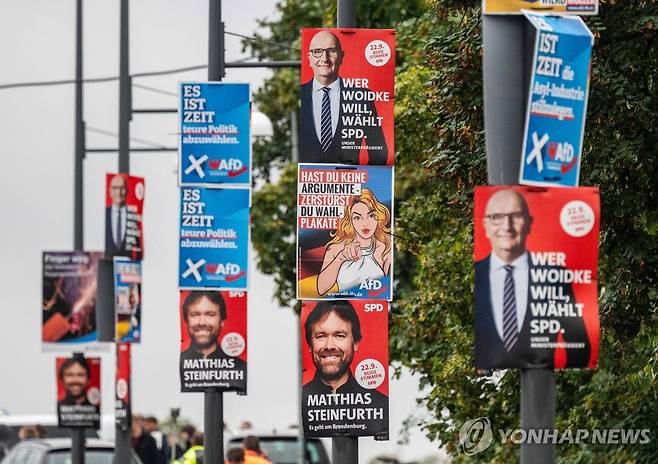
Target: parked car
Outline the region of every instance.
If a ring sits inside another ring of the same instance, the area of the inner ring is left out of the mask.
[[[40,415],[0,415],[0,425],[6,425],[10,431],[10,435],[7,444],[10,447],[19,442],[18,431],[23,426],[40,426],[45,432],[45,436],[40,438],[66,438],[71,436],[71,432],[69,428],[62,428],[58,426],[57,416],[53,414],[42,414]],[[114,440],[115,426],[114,415],[103,415],[101,422],[101,429],[97,431],[91,428],[85,428],[85,432],[86,438],[99,438],[110,442]]]
[[[225,446],[225,451],[232,447],[241,446],[245,437],[249,435],[253,435],[259,438],[261,448],[267,455],[273,464],[298,464],[298,435],[296,430],[283,432],[254,430],[245,430],[230,436]],[[305,441],[305,464],[331,464],[323,442],[319,439],[315,438],[307,438]]]
[[[20,442],[14,446],[0,464],[70,464],[71,460],[71,439],[63,438],[50,438],[48,439],[30,439]],[[97,439],[89,439],[86,441],[85,458],[85,464],[112,464],[114,452],[114,443]],[[133,452],[130,464],[141,464],[140,460]]]

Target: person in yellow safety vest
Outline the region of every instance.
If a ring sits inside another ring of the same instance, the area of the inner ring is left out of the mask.
[[[183,455],[179,460],[174,461],[174,464],[204,464],[204,453],[203,438],[203,434],[199,432],[195,432],[192,438],[192,445]]]

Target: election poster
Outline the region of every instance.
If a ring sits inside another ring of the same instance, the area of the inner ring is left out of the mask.
[[[96,301],[98,262],[102,256],[102,252],[42,252],[42,341],[45,348],[68,349],[77,350],[84,344],[97,341],[96,322]]]
[[[324,299],[392,299],[393,237],[392,233],[393,215],[393,168],[384,166],[357,166],[322,164],[300,164],[298,172],[297,225],[297,299],[303,300]]]
[[[593,36],[581,18],[576,16],[560,17],[526,13],[526,17],[536,29],[533,60],[533,67],[527,107],[519,183],[527,185],[548,186],[578,186],[589,88]]]
[[[557,14],[590,15],[597,15],[599,0],[482,0],[482,10],[484,14],[522,14],[522,10],[527,10]]]
[[[301,111],[299,141],[300,162],[385,165],[394,164],[394,82],[396,41],[394,29],[302,28],[301,73]]]
[[[359,301],[335,300],[331,301],[307,301],[302,303],[301,323],[303,384],[302,391],[302,412],[305,437],[372,436],[377,440],[389,440],[388,331],[388,302],[381,300],[365,300]]]
[[[109,258],[116,256],[124,256],[134,260],[142,260],[144,255],[142,221],[145,186],[143,178],[124,174],[117,174],[107,173],[106,178],[105,226],[105,255]]]
[[[250,189],[216,189],[196,187],[182,187],[181,192],[179,258],[179,287],[188,289],[201,288],[240,290],[247,290],[248,280],[249,244],[249,225]]]
[[[101,359],[97,357],[85,357],[80,354],[76,354],[71,357],[56,357],[57,392],[57,411],[59,427],[85,427],[99,429],[100,425],[101,397]]]
[[[181,392],[200,392],[210,388],[246,393],[247,381],[247,293],[243,291],[210,291],[195,290],[180,292],[180,316],[181,338],[180,370]]]
[[[599,328],[597,293],[597,274],[600,210],[599,191],[595,188],[547,188],[512,186],[476,187],[474,209],[475,311],[475,366],[479,369],[516,368],[531,369],[596,368],[598,360]]]
[[[140,261],[133,261],[126,258],[115,257],[113,262],[114,286],[115,330],[114,340],[120,343],[139,343],[141,336],[141,309],[142,305],[141,286],[142,281]]]
[[[116,343],[116,350],[115,397],[115,420],[121,429],[125,431],[129,430],[131,425],[131,398],[130,393],[131,371],[131,351],[130,344],[124,343]]]
[[[251,185],[250,92],[249,83],[185,82],[180,84],[179,115],[179,185],[221,184],[225,186],[241,185],[246,186]]]

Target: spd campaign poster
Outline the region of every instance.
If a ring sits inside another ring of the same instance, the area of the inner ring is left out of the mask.
[[[200,392],[208,388],[217,388],[223,391],[234,391],[246,394],[247,380],[247,293],[242,291],[208,291],[194,290],[180,292],[180,316],[181,338],[180,370],[181,392]]]
[[[131,425],[131,398],[130,394],[131,370],[131,360],[130,356],[131,351],[130,344],[126,343],[116,343],[116,350],[115,397],[115,421],[124,431],[129,430]]]
[[[594,15],[598,14],[598,0],[482,0],[482,9],[484,14],[521,14],[523,10],[546,12],[557,14]]]
[[[249,241],[249,225],[250,189],[215,189],[196,187],[182,187],[181,192],[179,258],[179,288],[205,288],[246,290],[248,283]]]
[[[56,357],[57,392],[57,411],[59,427],[84,427],[100,429],[101,396],[101,384],[100,380],[101,368],[101,359],[97,357],[87,357],[77,354],[70,357]]]
[[[550,186],[578,186],[589,86],[593,36],[581,18],[576,16],[560,17],[526,13],[526,17],[536,29],[533,66],[526,117],[519,183],[527,185]]]
[[[322,164],[300,164],[298,170],[297,221],[297,299],[377,299],[392,300],[393,236],[391,232],[393,220],[393,168],[384,166],[357,166]]]
[[[139,343],[141,336],[141,308],[142,304],[141,289],[142,280],[141,271],[141,261],[133,261],[126,258],[115,257],[113,263],[114,283],[115,327],[115,335],[114,339],[119,343]]]
[[[102,256],[102,252],[43,252],[42,257],[42,341],[45,348],[66,349],[79,350],[82,344],[93,342],[97,341],[96,322],[96,301],[98,266],[98,261]]]
[[[388,333],[388,302],[380,300],[365,300],[361,301],[336,300],[303,302],[301,317],[303,386],[302,391],[302,414],[305,437],[372,436],[377,440],[389,440]]]
[[[179,185],[219,184],[247,186],[251,184],[250,93],[249,83],[184,82],[180,84],[179,115],[179,168]]]
[[[124,174],[118,174],[106,173],[105,227],[105,253],[107,257],[124,256],[136,260],[143,260],[143,236],[142,221],[145,186],[143,178]]]
[[[394,111],[395,31],[391,29],[302,28],[301,74],[300,162],[391,165],[394,161]]]
[[[474,209],[475,310],[475,367],[484,370],[503,368],[596,368],[598,360],[599,322],[597,295],[600,206],[599,191],[595,188],[545,188],[513,186],[476,187]]]

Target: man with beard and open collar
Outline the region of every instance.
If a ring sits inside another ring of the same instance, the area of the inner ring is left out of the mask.
[[[185,379],[186,361],[203,360],[216,360],[221,361],[212,363],[202,362],[191,364],[200,365],[192,370],[201,371],[229,371],[227,376],[219,379],[215,378],[203,379],[208,382],[218,381],[224,389],[244,391],[246,383],[246,363],[238,357],[233,357],[226,354],[221,347],[218,340],[227,316],[226,305],[220,292],[214,291],[191,291],[183,303],[183,318],[185,322],[190,340],[190,345],[188,349],[181,353],[181,380]]]
[[[98,427],[100,419],[100,404],[93,404],[89,399],[88,395],[91,376],[91,370],[87,360],[81,355],[75,355],[65,360],[60,366],[58,372],[58,376],[66,394],[64,398],[57,403],[58,425],[61,427]]]
[[[61,365],[59,369],[59,376],[64,386],[67,395],[57,404],[64,405],[91,405],[87,397],[87,390],[89,385],[90,375],[90,368],[85,358],[75,356],[65,360]]]
[[[304,327],[305,337],[316,370],[314,378],[303,386],[302,399],[304,429],[307,436],[338,436],[343,435],[372,436],[380,440],[388,440],[388,397],[374,389],[367,389],[359,385],[349,368],[362,338],[361,324],[354,308],[348,300],[339,301],[320,301],[307,317]]]

